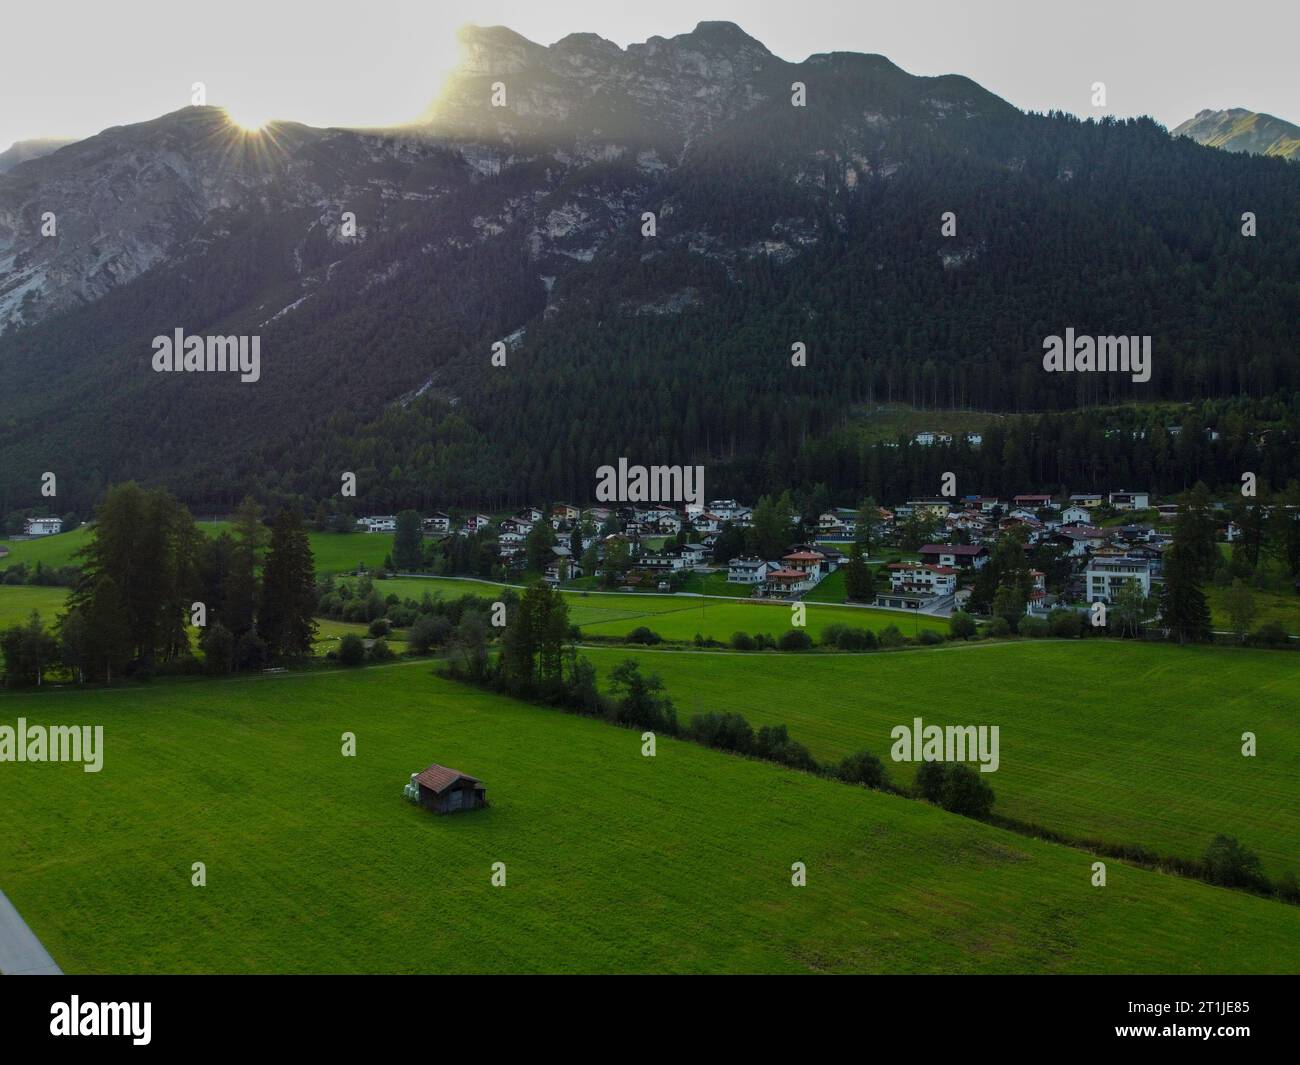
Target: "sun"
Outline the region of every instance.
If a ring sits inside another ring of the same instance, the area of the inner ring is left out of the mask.
[[[250,110],[227,107],[224,110],[229,121],[241,131],[248,134],[261,133],[272,120],[270,116]]]

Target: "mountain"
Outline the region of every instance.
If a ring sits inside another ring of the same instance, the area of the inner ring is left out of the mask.
[[[704,23],[689,33],[622,48],[588,34],[541,46],[499,26],[462,31],[463,61],[417,124],[392,130],[323,130],[285,122],[248,135],[213,108],[193,108],[105,132],[0,177],[0,507],[27,505],[43,472],[60,467],[69,506],[86,508],[108,482],[129,477],[169,485],[198,507],[227,507],[254,487],[271,497],[336,498],[341,471],[358,473],[358,506],[589,497],[595,468],[624,456],[649,463],[707,463],[712,479],[747,491],[792,479],[842,488],[863,483],[865,460],[851,435],[855,409],[879,401],[1000,410],[1062,410],[1110,401],[1280,395],[1300,388],[1293,327],[1300,310],[1300,174],[1280,160],[1205,152],[1152,122],[1024,114],[963,76],[914,77],[881,56],[827,52],[790,64],[730,23]],[[1153,377],[1044,373],[1042,338],[1064,331],[1153,336]],[[174,333],[259,336],[261,379],[152,371],[153,338]],[[1239,235],[1242,203],[1266,221],[1257,239]],[[808,366],[791,366],[793,344],[806,344]],[[40,231],[46,211],[57,216],[57,236]],[[956,236],[940,232],[945,212],[956,216]],[[491,361],[495,343],[506,342],[506,366]]]
[[[1261,155],[1275,155],[1290,159],[1300,159],[1300,127],[1267,114],[1237,108],[1225,110],[1203,110],[1171,131],[1174,136],[1188,136],[1200,144],[1232,151]]]
[[[0,174],[9,171],[21,163],[48,155],[68,145],[76,142],[76,138],[40,138],[15,142],[10,148],[0,153]]]

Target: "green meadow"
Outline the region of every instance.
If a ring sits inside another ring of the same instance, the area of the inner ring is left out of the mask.
[[[779,635],[792,628],[791,604],[638,593],[594,593],[564,592],[572,623],[580,626],[585,636],[622,637],[639,627],[648,627],[668,641],[692,641],[697,634],[726,643],[735,631]],[[878,631],[892,624],[908,637],[924,630],[947,633],[947,620],[909,613],[817,603],[808,603],[805,628],[816,640],[828,625],[841,624]],[[504,586],[487,582],[426,578],[397,578],[374,583],[380,594],[420,600],[425,592],[450,599],[469,594],[487,597],[498,595]]]
[[[1000,767],[987,777],[997,796],[996,812],[1077,838],[1143,846],[1161,855],[1199,858],[1215,834],[1234,835],[1261,857],[1266,875],[1300,874],[1300,659],[1289,652],[1092,640],[958,644],[932,649],[862,654],[696,653],[600,649],[585,651],[604,676],[616,662],[631,656],[662,678],[683,719],[705,711],[740,711],[755,726],[782,723],[821,760],[836,760],[863,748],[883,759],[895,783],[910,784],[914,766],[890,761],[891,729],[921,717],[926,724],[1000,726]],[[1257,756],[1242,756],[1242,734],[1249,730],[1257,736]]]
[[[0,695],[0,721],[104,726],[103,770],[89,775],[76,764],[0,763],[0,805],[14,831],[0,832],[0,885],[63,968],[72,973],[433,972],[1295,972],[1300,962],[1300,909],[1109,860],[1107,887],[1091,887],[1092,855],[951,815],[932,807],[660,737],[656,758],[642,757],[640,733],[520,703],[438,679],[424,661],[361,670],[166,683],[88,692]],[[400,791],[410,774],[435,760],[482,778],[488,786],[489,809],[442,819],[404,801]],[[342,733],[356,733],[356,758],[341,756]],[[790,884],[795,861],[806,864],[807,887]],[[506,886],[490,885],[494,862],[506,864]],[[205,865],[206,887],[191,886],[195,862]]]
[[[52,625],[63,606],[69,590],[59,587],[0,584],[0,629],[28,620],[33,610],[38,611],[47,626]]]

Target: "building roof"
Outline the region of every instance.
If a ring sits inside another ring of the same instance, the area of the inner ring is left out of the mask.
[[[797,551],[782,557],[787,561],[820,561],[824,560],[826,556],[820,552],[812,551]]]
[[[957,571],[950,567],[938,566],[922,563],[899,563],[890,563],[887,568],[891,570],[925,570],[944,575],[954,574]]]
[[[959,556],[975,556],[983,552],[987,552],[987,548],[982,545],[959,545],[927,544],[920,548],[920,554],[951,554]]]
[[[416,781],[420,784],[439,794],[460,780],[468,781],[478,787],[482,787],[481,782],[470,776],[453,769],[435,764],[434,763],[416,776]]]

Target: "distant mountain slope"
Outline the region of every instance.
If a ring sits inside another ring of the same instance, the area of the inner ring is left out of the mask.
[[[1281,156],[1290,159],[1300,159],[1300,127],[1270,115],[1238,108],[1225,110],[1203,110],[1171,131],[1174,136],[1187,136],[1203,145],[1252,154]]]
[[[77,470],[59,481],[84,506],[110,480],[165,481],[196,503],[232,505],[256,482],[289,496],[337,494],[339,470],[356,470],[367,500],[581,498],[596,467],[625,455],[656,462],[783,468],[802,446],[837,432],[861,402],[1034,411],[1140,399],[1275,394],[1300,388],[1294,325],[1300,311],[1300,170],[1276,160],[1204,151],[1153,122],[1024,114],[963,76],[914,77],[881,56],[830,52],[789,64],[729,23],[702,23],[694,32],[624,48],[581,34],[544,48],[502,28],[464,30],[464,62],[419,125],[388,131],[319,130],[286,122],[249,136],[213,108],[192,108],[100,135],[0,176],[0,498],[27,499],[45,470]],[[1045,374],[1041,339],[1070,327],[1080,334],[1153,336],[1152,381],[1139,386],[1122,374]],[[152,339],[174,332],[259,335],[262,379],[246,385],[228,375],[152,373]],[[1233,224],[1246,202],[1268,226],[1250,240]],[[492,344],[509,339],[508,366],[491,365]],[[58,237],[41,235],[44,210],[57,212]],[[793,343],[807,345],[807,367],[790,366]],[[342,234],[344,212],[356,214],[357,236]],[[945,212],[956,215],[956,235],[940,232]]]
[[[75,138],[41,138],[15,142],[10,148],[0,153],[0,173],[5,173],[21,163],[53,153],[63,147],[77,142]]]

